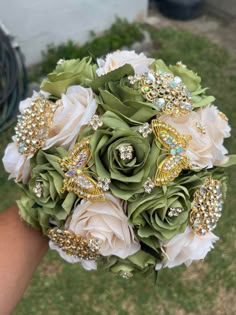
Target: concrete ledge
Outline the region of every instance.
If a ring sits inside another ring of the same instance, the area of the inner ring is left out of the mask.
[[[90,39],[90,31],[101,32],[110,27],[117,17],[125,18],[131,22],[135,20],[142,20],[147,16],[148,6],[148,0],[104,0],[100,1],[94,0],[33,0],[23,0],[19,1],[11,0],[6,1],[0,1],[0,21],[4,24],[11,34],[15,36],[26,58],[26,64],[29,65],[39,62],[41,57],[41,52],[48,44],[53,43],[58,44],[71,39],[82,44]]]

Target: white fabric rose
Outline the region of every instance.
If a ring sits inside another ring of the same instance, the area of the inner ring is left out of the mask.
[[[222,113],[218,111],[217,107],[213,105],[208,105],[210,106],[203,107],[191,112],[187,115],[178,117],[174,117],[169,115],[164,115],[158,118],[174,127],[181,135],[191,135],[193,140],[190,140],[188,148],[186,152],[193,167],[197,169],[208,168],[221,165],[227,162],[228,158],[224,155],[229,153],[223,145],[224,138],[229,137],[231,129],[226,118]]]
[[[101,58],[96,60],[99,67],[96,71],[97,75],[100,76],[105,74],[122,66],[126,64],[129,64],[134,68],[135,74],[144,74],[144,73],[149,71],[149,67],[155,60],[151,58],[147,58],[143,53],[138,54],[134,51],[129,51],[125,50],[121,51],[116,51],[112,53],[107,54],[104,60]]]
[[[184,264],[188,266],[195,260],[199,260],[204,259],[208,252],[213,248],[214,248],[213,243],[217,241],[219,238],[211,232],[209,232],[203,236],[200,236],[194,233],[194,232],[190,226],[188,226],[184,233],[179,234],[174,237],[169,241],[162,244],[162,250],[165,256],[164,261],[160,264],[156,264],[156,270],[166,267],[171,268]]]
[[[106,194],[106,200],[101,202],[93,202],[82,200],[80,204],[75,209],[71,217],[65,225],[67,229],[85,238],[95,238],[101,241],[100,255],[107,256],[114,255],[124,259],[129,256],[137,252],[140,248],[140,244],[135,240],[135,236],[131,225],[129,225],[127,216],[125,215],[122,207],[121,200],[115,197],[110,194]]]
[[[81,86],[72,86],[67,89],[66,94],[63,94],[58,107],[55,112],[52,125],[50,129],[49,135],[42,150],[46,150],[53,146],[60,146],[66,149],[70,149],[74,144],[82,127],[87,124],[96,111],[97,105],[94,98],[92,90],[89,88],[85,88]],[[16,181],[21,181],[25,184],[29,179],[30,165],[29,161],[33,155],[23,155],[18,152],[18,147],[15,141],[7,146],[3,159],[3,163],[6,170],[10,174],[10,178],[15,178]],[[19,107],[21,114],[31,105],[32,101],[38,97],[39,93],[38,93],[34,92],[32,98],[28,98],[20,103]],[[47,97],[50,95],[42,91],[40,93]]]
[[[30,158],[33,156],[26,156],[19,153],[18,152],[18,147],[16,143],[12,142],[6,147],[4,155],[2,161],[5,169],[8,174],[9,172],[9,179],[14,179],[18,182],[21,182],[25,184],[28,182],[30,174]]]
[[[55,250],[58,252],[62,259],[63,259],[69,263],[81,263],[82,267],[87,270],[95,270],[97,269],[97,265],[95,260],[85,260],[75,257],[67,255],[63,250],[56,245],[50,239],[49,244],[50,249]]]

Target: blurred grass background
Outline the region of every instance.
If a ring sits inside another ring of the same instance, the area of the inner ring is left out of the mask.
[[[230,181],[228,196],[224,209],[224,214],[215,232],[221,239],[216,243],[215,248],[208,256],[205,261],[194,263],[188,268],[182,267],[170,270],[163,270],[159,275],[158,283],[154,284],[153,278],[138,276],[129,280],[125,280],[109,273],[97,272],[87,272],[81,269],[79,265],[72,265],[64,263],[54,252],[49,252],[42,261],[33,279],[22,300],[15,310],[14,315],[89,315],[93,314],[110,315],[144,315],[148,314],[157,315],[236,315],[235,291],[236,281],[235,253],[236,248],[235,237],[235,226],[236,184],[235,167],[228,170]],[[209,86],[209,93],[216,96],[216,105],[228,116],[233,130],[231,139],[226,141],[226,145],[231,153],[236,152],[236,59],[228,52],[212,43],[207,39],[188,33],[169,28],[159,30],[146,25],[129,24],[118,20],[118,24],[99,38],[94,37],[90,44],[80,47],[71,41],[58,47],[50,46],[43,55],[42,63],[31,70],[30,79],[36,81],[43,75],[52,70],[57,60],[61,58],[69,58],[82,57],[87,54],[96,57],[124,46],[129,46],[134,42],[142,38],[141,29],[149,32],[153,42],[152,48],[149,52],[150,56],[157,58],[163,58],[168,64],[175,63],[180,60],[202,76],[203,86]],[[0,168],[0,211],[11,205],[20,195],[15,184],[8,180],[1,163]],[[1,158],[7,144],[10,140],[13,132],[13,127],[0,135],[0,152]]]

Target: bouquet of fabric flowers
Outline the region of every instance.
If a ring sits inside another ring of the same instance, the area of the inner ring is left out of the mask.
[[[40,92],[21,102],[13,142],[7,146],[3,161],[6,170],[22,189],[23,194],[18,203],[20,217],[33,227],[39,229],[49,237],[50,248],[56,250],[63,259],[71,263],[79,263],[87,270],[106,268],[127,278],[138,272],[147,272],[167,267],[171,268],[183,264],[188,265],[194,260],[203,259],[218,238],[212,232],[221,216],[227,187],[227,177],[223,170],[236,162],[235,156],[227,156],[227,151],[223,144],[225,138],[231,136],[227,117],[213,103],[215,97],[206,95],[206,88],[201,87],[201,78],[181,62],[168,66],[161,60],[155,60],[131,51],[117,51],[94,63],[88,57],[81,60],[59,60],[55,69],[42,83]]]

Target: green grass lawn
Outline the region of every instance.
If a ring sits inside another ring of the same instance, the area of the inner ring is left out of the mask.
[[[210,253],[205,261],[192,264],[190,268],[180,267],[173,270],[163,270],[159,275],[158,283],[155,285],[152,277],[143,278],[139,276],[129,280],[118,278],[112,274],[99,272],[87,272],[81,269],[79,265],[69,265],[59,259],[56,253],[48,253],[43,260],[21,302],[15,311],[13,315],[90,315],[95,314],[108,315],[144,315],[148,314],[153,315],[231,315],[236,314],[235,291],[236,284],[235,251],[236,193],[236,184],[235,167],[229,170],[230,180],[228,198],[225,204],[224,214],[215,232],[221,239],[215,244],[215,250]],[[168,63],[174,63],[180,60],[202,76],[203,86],[208,86],[211,94],[216,95],[216,103],[223,112],[229,117],[232,128],[232,138],[225,143],[231,153],[236,152],[236,60],[227,52],[205,39],[191,34],[170,29],[156,30],[148,27],[154,42],[154,49],[149,53],[156,58],[162,58]],[[14,184],[10,181],[9,183],[1,165],[0,172],[1,184],[0,195],[0,208],[3,209],[12,204],[19,194]],[[9,140],[13,129],[0,135],[1,139],[0,151],[2,156],[6,144]]]

